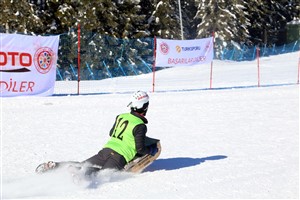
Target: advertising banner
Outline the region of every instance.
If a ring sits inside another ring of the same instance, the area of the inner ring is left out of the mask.
[[[0,97],[27,96],[31,95],[44,96],[48,96],[53,94],[56,77],[56,69],[58,54],[59,36],[32,36],[16,34],[8,34],[0,33]]]
[[[188,66],[210,63],[213,59],[213,37],[208,38],[191,40],[178,40],[156,39],[156,57],[155,64],[156,66],[165,67]]]

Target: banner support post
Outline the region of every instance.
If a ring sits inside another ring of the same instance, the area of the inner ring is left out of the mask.
[[[152,91],[154,94],[155,82],[155,77],[156,63],[156,35],[154,38],[154,62],[152,72],[153,70],[153,74],[152,87]]]
[[[213,72],[212,74],[213,68],[213,58],[211,62],[210,78],[210,89],[212,89],[212,78]],[[212,41],[213,55],[214,53],[214,35],[215,35],[213,31],[212,34]]]
[[[78,47],[77,51],[78,49],[77,56],[78,56],[77,59],[78,73],[77,71],[78,78],[77,76],[78,81],[77,94],[78,96],[79,94],[80,85],[79,87],[80,83],[80,32],[81,32],[80,28],[80,24],[78,22],[78,27],[77,31],[78,35]]]
[[[298,75],[297,84],[299,84],[300,68],[300,51],[299,51],[298,64]]]
[[[258,87],[260,87],[260,65],[259,61],[260,53],[260,48],[258,47],[256,48],[257,60],[258,74]]]

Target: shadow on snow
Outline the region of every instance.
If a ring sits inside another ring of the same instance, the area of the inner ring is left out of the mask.
[[[210,161],[219,160],[227,158],[227,156],[221,155],[214,155],[216,156],[212,156],[201,158],[195,158],[183,157],[171,158],[159,159],[155,161],[148,167],[143,171],[146,172],[150,172],[158,170],[175,170],[188,167],[195,166],[200,164],[206,161]]]

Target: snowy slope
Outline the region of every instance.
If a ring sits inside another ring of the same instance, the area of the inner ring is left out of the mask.
[[[261,59],[261,85],[270,87],[257,87],[257,71],[256,62],[234,62],[214,61],[213,90],[209,90],[209,65],[184,68],[170,68],[156,73],[156,92],[152,94],[152,74],[130,77],[123,77],[94,82],[90,90],[104,94],[94,95],[42,97],[1,98],[1,198],[28,198],[33,199],[48,198],[83,198],[205,198],[299,198],[299,85],[291,84],[297,82],[297,70],[299,52]],[[142,174],[133,174],[122,172],[102,171],[97,178],[99,184],[93,188],[86,189],[87,183],[75,186],[69,174],[62,172],[54,174],[36,175],[33,170],[41,162],[51,160],[59,161],[70,160],[81,161],[97,153],[108,139],[108,133],[117,114],[128,111],[126,107],[130,97],[130,92],[138,89],[149,91],[150,105],[148,115],[148,136],[161,139],[162,152],[159,158]],[[72,93],[71,82],[58,82],[56,93]]]

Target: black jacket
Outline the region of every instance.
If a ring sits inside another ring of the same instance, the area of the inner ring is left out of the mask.
[[[147,119],[143,116],[133,111],[131,111],[131,114],[141,119],[144,123],[145,124],[140,124],[136,126],[133,130],[133,134],[135,139],[135,144],[137,152],[137,156],[141,156],[150,153],[150,149],[145,146],[145,140],[146,136],[147,128],[146,124],[148,123]],[[114,124],[110,131],[109,135],[112,136],[112,134],[116,124],[116,120]],[[116,119],[119,117],[117,115]]]

